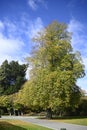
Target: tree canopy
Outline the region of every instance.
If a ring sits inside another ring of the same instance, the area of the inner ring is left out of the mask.
[[[28,61],[31,68],[29,75],[30,79],[26,82],[26,77],[25,79],[26,71],[28,66],[25,64],[20,65],[17,61],[13,61],[9,62],[5,60],[0,67],[0,100],[1,98],[0,106],[5,107],[10,111],[11,109],[18,110],[22,109],[27,106],[29,108],[33,110],[43,110],[41,109],[47,110],[48,114],[48,117],[51,117],[51,113],[52,111],[56,111],[62,114],[63,111],[67,111],[73,112],[74,108],[80,113],[81,115],[80,110],[84,111],[84,110],[81,106],[85,104],[85,102],[81,100],[80,101],[81,93],[82,93],[80,87],[76,84],[78,79],[83,77],[85,75],[84,70],[84,66],[81,57],[80,52],[75,52],[72,47],[71,42],[71,35],[72,34],[67,31],[67,27],[65,24],[54,21],[45,28],[42,30],[32,39],[34,43],[34,47],[32,51],[31,56],[27,58],[27,62]],[[21,88],[20,92],[19,90],[23,84],[22,90]],[[9,95],[7,94],[13,94],[11,95],[7,96]]]
[[[23,64],[21,65],[16,61],[12,61],[8,63],[8,62],[9,61],[5,60],[0,67],[0,95],[7,94],[11,94],[18,91],[26,80],[25,76],[26,74],[27,65]]]
[[[28,90],[25,97],[27,96],[29,100],[28,100],[31,105],[44,108],[45,109],[53,110],[60,108],[63,110],[67,108],[68,107],[73,108],[77,107],[79,100],[81,95],[79,86],[76,85],[78,78],[82,78],[85,75],[84,70],[84,66],[82,62],[80,53],[73,50],[71,43],[71,32],[70,34],[67,30],[67,26],[66,25],[62,23],[58,23],[57,21],[54,21],[45,28],[38,33],[36,37],[33,38],[34,45],[35,45],[31,55],[31,57],[27,58],[32,69],[31,68],[30,75],[30,79],[28,83],[28,85],[26,85],[26,89],[24,89],[24,91]]]
[[[17,61],[13,61],[9,62],[5,60],[0,67],[0,100],[1,98],[0,106],[6,107],[10,110],[12,108],[17,109],[21,109],[26,106],[31,109],[34,110],[34,109],[39,110],[37,109],[43,110],[41,109],[47,110],[48,114],[49,115],[46,116],[51,117],[51,112],[54,111],[59,111],[60,115],[64,111],[70,110],[72,112],[74,108],[78,111],[82,110],[83,113],[84,109],[81,106],[85,104],[85,102],[80,100],[81,94],[82,93],[80,87],[76,84],[78,79],[84,77],[85,73],[84,70],[84,66],[82,61],[80,52],[75,52],[71,44],[71,35],[72,34],[67,31],[67,26],[63,23],[59,23],[56,21],[54,21],[42,30],[32,39],[34,43],[34,47],[32,51],[31,56],[27,58],[27,62],[28,61],[31,68],[29,75],[30,79],[25,83],[26,79],[25,77],[27,68],[28,66],[25,64],[20,65]],[[20,89],[23,84],[23,86],[21,90]],[[13,94],[11,95],[7,96],[9,95],[7,94]],[[77,107],[79,106],[80,110]]]

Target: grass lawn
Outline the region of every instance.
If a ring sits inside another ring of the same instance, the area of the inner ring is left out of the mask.
[[[87,118],[71,118],[73,119],[69,118],[71,119],[63,119],[55,120],[53,121],[57,121],[61,122],[74,124],[87,126]]]
[[[47,128],[35,125],[31,124],[32,123],[27,123],[17,120],[0,120],[0,130],[53,130],[48,128]]]

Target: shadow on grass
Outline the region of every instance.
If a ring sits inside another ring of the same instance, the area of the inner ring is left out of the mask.
[[[61,120],[64,119],[68,120],[66,119],[83,119],[87,118],[87,116],[68,116],[60,117],[56,116],[58,117],[53,117],[53,120],[57,119]]]
[[[83,119],[87,118],[87,116],[61,116],[63,117],[57,116],[53,116],[51,120],[56,120],[56,119],[60,120],[64,119],[68,120],[69,119]],[[48,119],[44,116],[39,116],[36,118],[40,119],[44,119],[49,120],[51,119]]]
[[[1,121],[0,124],[0,130],[27,130],[25,128],[15,125],[12,124],[5,121]]]

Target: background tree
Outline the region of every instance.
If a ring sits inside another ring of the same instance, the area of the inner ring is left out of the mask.
[[[42,107],[47,110],[48,114],[48,117],[51,117],[51,111],[53,111],[57,108],[61,108],[62,111],[68,107],[73,108],[77,107],[81,95],[80,91],[80,88],[76,85],[77,79],[83,77],[84,75],[84,65],[82,64],[81,57],[79,52],[74,52],[70,42],[71,36],[69,32],[67,32],[67,26],[64,24],[54,21],[54,22],[49,25],[44,29],[40,32],[39,32],[37,36],[33,39],[34,43],[36,42],[35,46],[30,58],[28,58],[30,66],[32,66],[30,77],[31,84],[29,88],[32,93],[32,97],[33,99],[32,104],[38,106]]]
[[[11,61],[9,64],[7,60],[5,60],[0,67],[0,92],[1,96],[3,94],[11,94],[18,91],[26,80],[25,75],[26,75],[27,65],[23,64],[21,65],[16,61]]]
[[[3,93],[4,90],[7,89],[7,86],[10,85],[8,80],[9,78],[10,71],[10,67],[7,60],[6,59],[0,67],[0,93]],[[2,86],[3,84],[3,88]]]

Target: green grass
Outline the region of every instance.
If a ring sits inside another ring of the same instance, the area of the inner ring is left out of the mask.
[[[0,130],[53,130],[48,128],[47,128],[35,125],[31,124],[32,123],[27,123],[17,120],[0,120]]]
[[[61,122],[74,124],[87,126],[87,118],[72,118],[68,119],[58,119],[53,121],[56,121]]]
[[[82,118],[84,119],[71,119],[63,120],[64,122],[74,124],[83,125],[87,126],[87,118]]]

